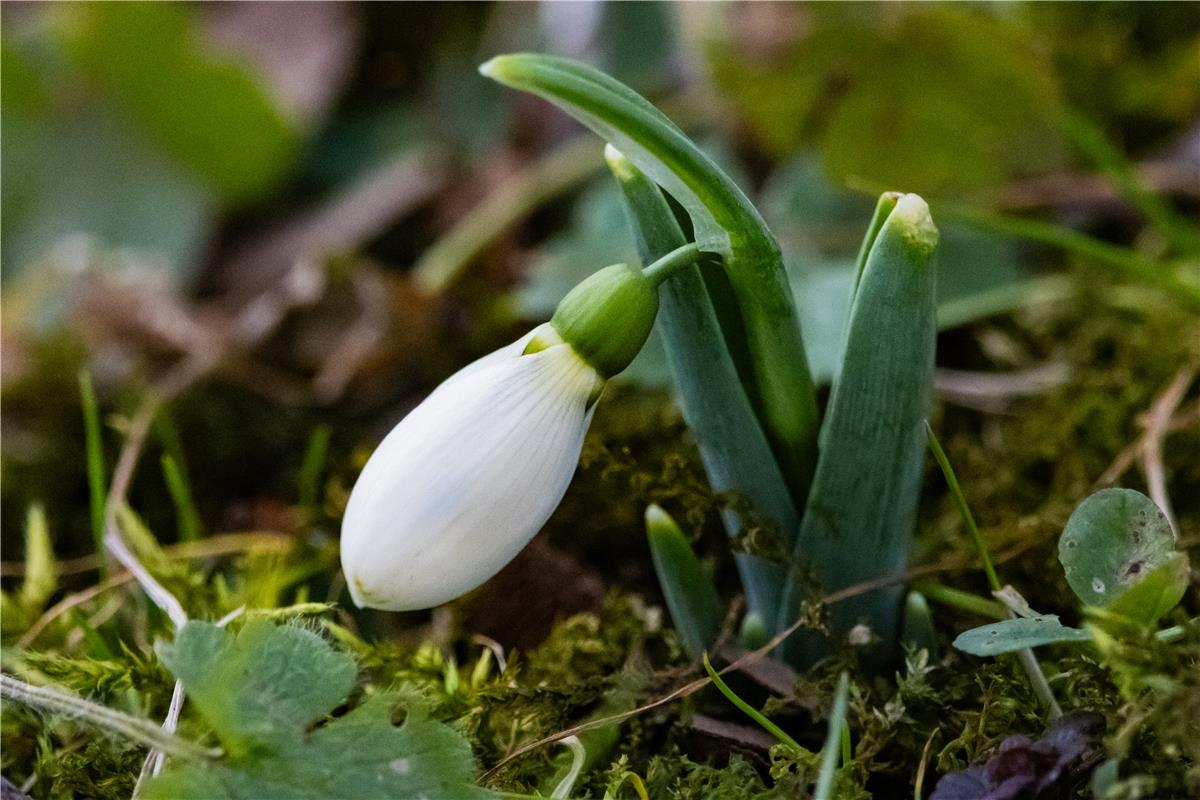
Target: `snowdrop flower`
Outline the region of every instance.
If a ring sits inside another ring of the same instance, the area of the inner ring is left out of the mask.
[[[551,319],[517,341],[465,367],[442,384],[392,430],[370,458],[351,493],[342,525],[341,558],[351,595],[356,605],[398,611],[428,608],[456,598],[491,578],[529,542],[557,507],[571,480],[597,400],[607,379],[624,369],[642,348],[658,312],[657,286],[662,270],[643,271],[628,265],[615,265],[596,272],[565,297]]]

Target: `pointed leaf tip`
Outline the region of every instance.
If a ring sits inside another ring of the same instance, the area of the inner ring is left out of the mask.
[[[478,72],[485,77],[491,78],[495,79],[496,62],[501,57],[494,57],[479,65]]]
[[[645,515],[645,521],[648,528],[661,527],[676,527],[670,516],[658,504],[651,504],[646,508]]]
[[[615,178],[620,181],[625,182],[635,179],[634,167],[631,162],[615,147],[611,143],[606,143],[604,149],[604,158]]]
[[[896,205],[891,214],[891,220],[902,229],[906,240],[923,252],[932,252],[938,243],[939,233],[933,222],[928,205],[918,194],[905,194],[897,200]]]

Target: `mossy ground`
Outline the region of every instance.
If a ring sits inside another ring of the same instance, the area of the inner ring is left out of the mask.
[[[715,519],[718,508],[737,499],[712,495],[679,416],[664,393],[624,388],[605,396],[572,489],[540,539],[495,582],[443,612],[397,616],[334,610],[308,620],[360,660],[362,690],[399,684],[421,694],[436,716],[468,734],[489,786],[517,792],[548,792],[570,759],[554,744],[505,762],[517,747],[581,722],[629,711],[696,678],[661,607],[639,519],[647,502],[659,502],[676,515],[711,563],[728,598],[737,591],[727,543]],[[1059,360],[1071,366],[1065,383],[989,414],[939,402],[933,420],[1006,581],[1018,588],[1035,608],[1077,625],[1081,614],[1056,561],[1057,535],[1073,507],[1141,432],[1138,420],[1183,364],[1200,359],[1200,322],[1153,294],[1102,289],[1097,296],[1024,312],[943,335],[941,363],[975,370]],[[736,674],[733,687],[813,751],[820,747],[837,670],[853,670],[849,716],[855,760],[839,774],[838,797],[908,798],[922,763],[927,793],[936,775],[977,761],[1010,733],[1038,734],[1047,720],[1015,660],[969,658],[948,646],[956,633],[984,621],[958,609],[934,606],[941,655],[910,653],[891,675],[859,671],[852,651],[831,659],[781,693]],[[278,469],[251,482],[256,498],[226,494],[238,481],[209,468],[285,452],[296,466],[314,420],[300,413],[276,418],[246,439],[215,437],[209,450],[188,441],[192,479],[206,517],[275,528],[232,558],[169,559],[148,539],[141,554],[196,617],[217,617],[240,605],[269,609],[309,601],[347,602],[336,574],[336,527],[346,490],[362,460],[354,432],[335,429],[328,469],[314,507],[299,507],[289,486],[294,470]],[[589,762],[573,796],[635,797],[635,774],[653,798],[803,797],[817,768],[811,758],[771,744],[711,688],[583,735]],[[1040,656],[1062,707],[1094,709],[1106,717],[1106,752],[1121,757],[1124,797],[1187,797],[1200,788],[1200,633],[1193,624],[1183,640],[1168,646],[1146,637],[1095,654],[1049,647]],[[21,641],[50,601],[29,608],[6,595],[3,638],[6,670],[54,683],[131,713],[161,718],[171,695],[171,677],[150,654],[149,643],[167,633],[166,622],[130,586],[107,590],[58,617],[31,641]],[[145,753],[69,719],[51,718],[5,704],[3,775],[38,798],[129,797]],[[70,399],[72,372],[60,359],[47,359],[37,375],[58,390],[44,409],[28,406],[21,415],[31,429],[60,440],[62,459],[20,465],[5,491],[6,528],[17,526],[13,503],[40,496],[57,531],[87,523],[79,429],[50,423],[79,417]],[[984,596],[987,589],[940,476],[932,464],[926,477],[913,563],[946,565],[932,579]],[[1163,461],[1184,545],[1195,553],[1200,520],[1200,429],[1194,422],[1168,434]],[[173,406],[172,416],[190,431],[237,418],[262,405],[209,384]],[[162,541],[173,540],[169,505],[145,476],[132,497]],[[55,600],[96,583],[95,571],[63,576]],[[1195,617],[1199,603],[1194,585],[1171,623]],[[5,388],[8,404],[33,396],[28,385]],[[1118,482],[1144,491],[1144,480],[1133,467]],[[60,534],[60,557],[87,545]],[[200,724],[185,713],[182,732],[200,734]]]

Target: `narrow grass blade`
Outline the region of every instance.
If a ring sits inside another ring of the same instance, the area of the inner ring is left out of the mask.
[[[567,774],[550,794],[551,799],[567,800],[583,768],[587,754],[583,744],[577,736],[570,736],[562,740],[562,744],[568,748],[572,756],[572,764]]]
[[[794,620],[803,597],[800,581],[807,572],[828,592],[898,574],[906,567],[922,473],[924,422],[931,401],[936,331],[934,254],[938,235],[923,199],[911,194],[900,198],[875,237],[853,302],[843,367],[833,389],[821,437],[821,455],[793,556],[796,566],[788,576],[778,626],[783,628]],[[878,660],[886,661],[894,655],[903,588],[896,584],[830,606],[831,633],[837,640],[857,623],[866,623],[882,642]],[[784,644],[786,659],[807,666],[829,652],[829,643],[816,633],[800,632]]]
[[[833,706],[829,720],[827,734],[821,753],[821,759],[816,787],[813,796],[814,800],[832,800],[833,787],[839,753],[839,742],[845,729],[845,723],[848,695],[848,673],[842,672],[839,678]]]
[[[931,427],[926,421],[925,426],[928,445],[943,474],[944,478],[957,505],[964,524],[976,548],[982,566],[992,591],[999,591],[1001,586],[986,544],[980,533],[961,487],[945,453]]]
[[[913,589],[923,595],[925,599],[987,618],[1001,620],[1009,618],[1010,614],[1003,604],[977,595],[932,581],[920,581],[913,584]]]
[[[660,506],[652,505],[647,508],[645,516],[649,546],[656,573],[670,614],[685,650],[693,660],[697,660],[716,642],[724,612],[716,588],[684,536],[672,518]]]
[[[1085,156],[1106,173],[1123,198],[1139,211],[1148,224],[1158,229],[1158,233],[1171,242],[1179,252],[1192,255],[1200,253],[1200,226],[1175,210],[1167,198],[1143,187],[1131,163],[1097,123],[1080,114],[1070,114],[1065,120],[1065,128],[1073,143]]]
[[[92,530],[95,552],[100,560],[101,578],[107,575],[107,554],[104,544],[105,522],[106,480],[99,411],[91,376],[84,370],[79,373],[81,403],[85,426],[85,441]]]
[[[311,433],[305,452],[298,477],[298,493],[299,499],[307,514],[310,522],[319,517],[321,488],[321,478],[327,460],[331,429],[327,424],[320,424],[315,427]]]
[[[816,459],[817,405],[794,305],[777,242],[747,197],[677,126],[641,96],[618,81],[591,68],[568,60],[539,54],[515,54],[496,57],[479,68],[483,74],[513,88],[534,93],[555,104],[608,141],[683,205],[693,221],[698,246],[720,255],[737,300],[752,361],[754,385],[750,395],[760,399],[764,429],[795,497],[804,497]]]
[[[719,674],[712,666],[707,654],[703,654],[703,664],[708,675],[712,682],[725,697],[740,710],[783,743],[794,749],[800,754],[808,751],[785,732],[739,696],[726,684]]]
[[[926,423],[927,442],[942,471],[948,486],[957,504],[964,523],[977,549],[983,567],[993,592],[1001,591],[1001,583],[992,563],[986,544],[977,528],[974,518],[953,469],[932,428]],[[1059,718],[1062,714],[1048,682],[1032,649],[1027,648],[1016,651],[1016,658],[1026,673],[1032,688],[1049,710],[1052,718]],[[1012,619],[1016,615],[1010,610],[1006,615]]]
[[[1107,268],[1120,278],[1135,281],[1161,290],[1183,306],[1193,310],[1200,310],[1200,283],[1186,278],[1182,268],[1175,264],[1161,262],[1131,249],[1100,240],[1075,230],[1039,220],[1031,219],[966,207],[954,207],[946,208],[939,206],[940,213],[982,229],[1003,235],[1016,237],[1059,248]]]
[[[508,179],[479,205],[460,218],[449,231],[425,251],[409,275],[417,288],[427,294],[436,295],[448,287],[499,238],[519,221],[552,199],[578,186],[593,173],[598,173],[603,166],[592,140],[581,135]]]
[[[209,748],[166,732],[149,720],[132,716],[57,689],[29,684],[7,675],[0,675],[0,696],[21,705],[70,718],[96,727],[141,745],[160,750],[175,757],[187,759],[210,759],[222,755],[222,750]]]
[[[660,288],[660,309],[656,324],[663,337],[683,416],[694,435],[712,488],[719,492],[732,492],[747,502],[754,515],[775,528],[786,538],[796,527],[798,520],[789,490],[741,382],[724,338],[702,276],[697,266],[676,271]],[[687,241],[658,186],[611,145],[606,152],[608,163],[620,187],[643,263],[649,263]],[[783,577],[783,566],[749,554],[735,556],[751,613],[774,625]],[[739,534],[748,520],[730,508],[721,514],[730,537]]]
[[[194,541],[202,537],[202,525],[193,500],[189,482],[176,460],[169,454],[164,454],[161,461],[164,479],[175,508],[180,541]]]

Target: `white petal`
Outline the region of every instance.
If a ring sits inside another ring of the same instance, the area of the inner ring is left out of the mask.
[[[496,573],[526,545],[558,505],[572,477],[591,416],[589,401],[601,379],[564,343],[522,356],[525,339],[468,367],[448,380],[398,424],[375,451],[351,493],[342,528],[342,560],[352,596],[358,605],[395,610],[425,609],[463,595]]]

